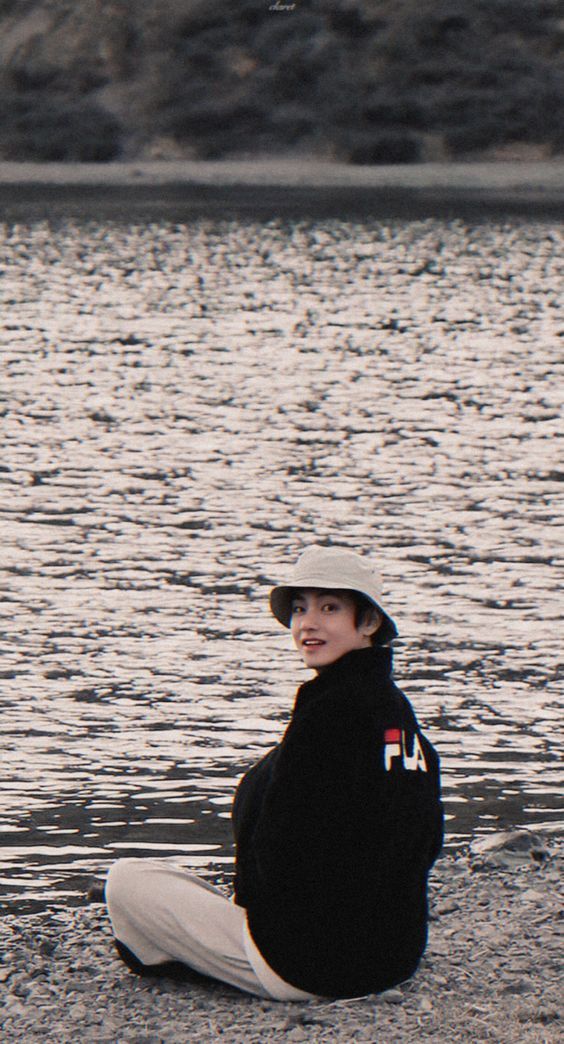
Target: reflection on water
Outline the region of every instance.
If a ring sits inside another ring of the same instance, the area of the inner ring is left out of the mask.
[[[194,221],[187,224],[59,221],[3,225],[1,267],[3,627],[1,707],[2,783],[0,889],[12,903],[66,900],[121,854],[168,854],[217,878],[231,874],[230,798],[239,773],[278,739],[303,671],[265,607],[268,586],[308,540],[329,540],[372,551],[385,570],[390,610],[400,623],[395,672],[442,755],[450,844],[509,823],[553,827],[557,821],[557,580],[555,576],[559,415],[561,236],[545,223],[467,224],[460,221]]]

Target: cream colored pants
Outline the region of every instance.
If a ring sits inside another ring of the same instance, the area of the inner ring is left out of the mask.
[[[144,858],[119,860],[110,868],[106,886],[106,899],[114,934],[144,965],[156,965],[173,960],[182,962],[198,972],[229,984],[249,993],[280,1000],[311,1000],[312,995],[293,987],[278,976],[266,963],[253,942],[247,927],[245,909],[232,902],[221,892],[200,878],[169,861]]]

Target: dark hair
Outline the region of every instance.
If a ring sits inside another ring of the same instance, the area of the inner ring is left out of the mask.
[[[354,623],[357,630],[374,611],[379,608],[365,596],[358,591],[347,589],[337,589],[321,588],[329,594],[341,597],[345,596],[352,600],[354,607]],[[382,626],[382,621],[376,632],[370,636],[372,646],[384,644],[390,638],[386,634],[386,628]],[[298,597],[302,589],[295,588],[290,591],[290,606],[295,598]]]
[[[358,629],[372,613],[377,607],[367,598],[359,592],[350,590],[335,592],[340,594],[344,593],[349,595],[353,600],[355,613],[354,618],[355,627]],[[382,620],[377,630],[371,636],[371,644],[376,645],[382,644],[381,633],[383,631]]]

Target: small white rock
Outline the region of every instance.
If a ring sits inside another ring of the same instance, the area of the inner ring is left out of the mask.
[[[403,995],[401,991],[397,989],[389,989],[380,994],[379,998],[381,1002],[391,1004],[399,1004],[403,1002]]]

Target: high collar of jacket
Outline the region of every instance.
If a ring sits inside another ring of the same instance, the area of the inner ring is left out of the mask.
[[[305,682],[299,687],[296,700],[296,709],[316,698],[346,683],[348,685],[358,683],[362,684],[363,680],[369,679],[373,682],[390,680],[392,668],[392,651],[389,647],[371,646],[367,648],[352,650],[325,668],[315,677]]]

